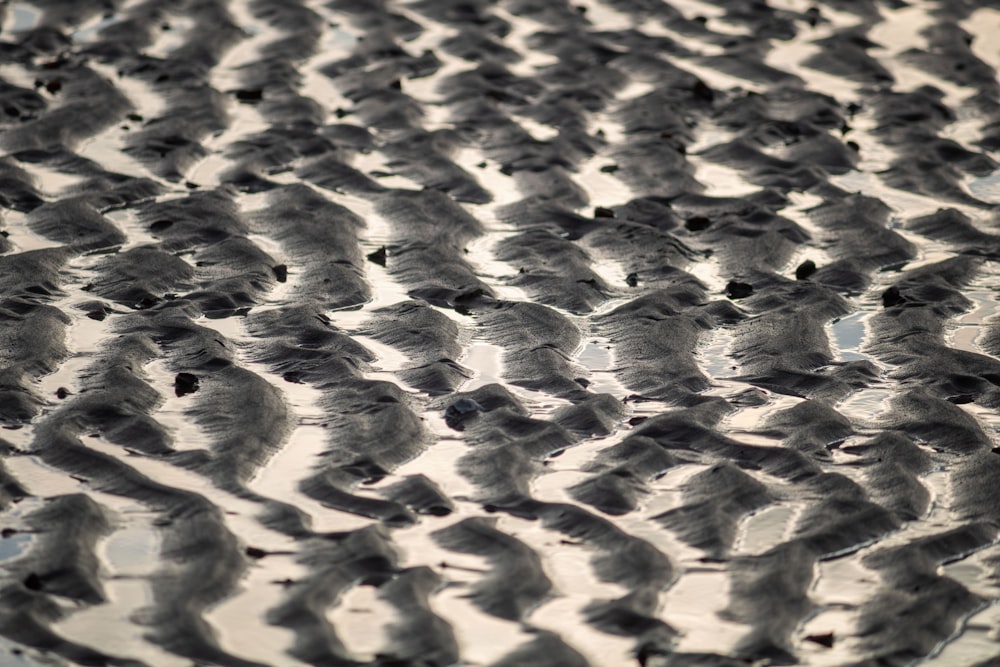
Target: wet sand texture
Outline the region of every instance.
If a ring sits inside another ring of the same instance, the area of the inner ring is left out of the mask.
[[[995,665],[1000,654],[1000,176],[1000,4],[994,0],[767,0],[412,0],[35,0],[0,5],[0,575],[0,665],[507,667],[811,665]]]

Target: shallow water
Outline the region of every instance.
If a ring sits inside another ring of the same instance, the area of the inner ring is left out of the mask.
[[[996,566],[995,503],[999,360],[989,354],[996,329],[999,179],[988,137],[1000,117],[995,78],[973,76],[999,66],[996,10],[922,1],[897,8],[860,2],[851,11],[795,0],[753,6],[684,0],[666,3],[496,3],[214,2],[120,3],[104,14],[81,2],[6,5],[0,95],[5,247],[0,251],[3,440],[0,482],[0,663],[26,666],[136,661],[146,664],[450,664],[461,665],[683,663],[702,653],[763,664],[775,657],[813,666],[914,658],[924,665],[974,664],[993,656],[1000,631]],[[896,588],[909,572],[874,564],[887,549],[919,550],[928,538],[944,540],[929,556],[928,586],[950,587],[956,602],[918,638],[897,618],[930,609],[935,600]],[[17,633],[19,606],[2,599],[55,605],[54,645]],[[912,223],[945,207],[969,217],[968,227]],[[44,512],[81,496],[94,502],[78,516]],[[869,614],[884,614],[875,641],[862,630]],[[954,527],[970,530],[968,541],[943,537]],[[134,43],[112,35],[129,20]],[[923,48],[952,71],[913,55]],[[65,250],[43,263],[32,251]],[[153,248],[143,263],[121,259]],[[912,602],[885,611],[896,594]]]

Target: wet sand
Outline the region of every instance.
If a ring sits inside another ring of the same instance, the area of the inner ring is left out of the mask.
[[[39,0],[0,7],[0,356],[0,663],[5,665],[468,666],[993,665],[1000,650],[1000,320],[996,279],[1000,276],[1000,6],[997,2],[596,0],[578,2],[287,0]]]

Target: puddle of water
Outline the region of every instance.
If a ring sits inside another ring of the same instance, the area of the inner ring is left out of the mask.
[[[938,652],[925,660],[919,661],[919,664],[929,667],[950,667],[956,665],[973,665],[996,658],[998,654],[998,642],[1000,642],[1000,605],[995,601],[965,619],[960,636],[955,637],[939,648]]]
[[[477,375],[462,385],[461,391],[471,391],[487,384],[501,382],[502,363],[501,361],[504,351],[502,347],[488,343],[480,342],[474,342],[469,345],[467,352],[459,361],[462,365],[474,371]]]
[[[676,508],[682,506],[682,489],[685,483],[696,474],[706,469],[707,466],[699,464],[685,464],[671,468],[650,484],[652,492],[644,501],[642,511],[644,516],[654,516]]]
[[[98,16],[85,24],[71,33],[70,38],[77,43],[86,43],[94,40],[100,31],[121,21],[121,16],[116,16],[102,17]]]
[[[765,508],[751,515],[741,522],[734,543],[734,553],[750,555],[757,555],[785,541],[799,511],[795,506],[787,505],[774,505]]]
[[[780,411],[790,409],[801,403],[804,399],[797,397],[774,393],[762,389],[769,399],[765,405],[744,407],[726,417],[725,421],[732,433],[738,433],[740,442],[748,442],[752,440],[760,440],[760,437],[752,439],[754,429],[760,429],[768,418]],[[774,438],[763,436],[763,445],[774,446],[779,444]]]
[[[898,211],[906,211],[908,218],[933,213],[941,207],[940,200],[891,188],[885,185],[873,171],[884,169],[888,165],[867,165],[863,162],[860,166],[861,171],[855,170],[842,175],[831,175],[829,179],[830,183],[850,192],[855,192],[868,196],[880,199],[892,208]],[[956,205],[948,203],[951,207]]]
[[[967,186],[970,192],[976,197],[988,201],[1000,202],[1000,171],[999,171],[984,177],[971,177],[968,181]]]
[[[729,355],[733,337],[730,331],[719,327],[701,338],[707,342],[699,345],[695,352],[699,365],[704,373],[713,381],[731,376],[737,373],[736,363]]]
[[[576,503],[568,491],[571,487],[584,481],[593,475],[570,469],[555,469],[540,475],[532,481],[531,487],[532,497],[544,502],[563,503]],[[564,455],[552,460],[559,461]],[[570,451],[575,450],[575,446]]]
[[[498,298],[513,301],[532,301],[523,289],[516,286],[505,284],[516,277],[518,273],[517,269],[506,262],[496,259],[492,249],[498,243],[499,239],[508,233],[506,229],[489,230],[485,235],[471,241],[465,249],[467,253],[465,257],[475,273],[492,287]]]
[[[161,649],[146,639],[148,629],[139,624],[131,622],[130,617],[152,602],[153,598],[148,581],[126,578],[104,580],[104,588],[110,603],[85,608],[53,624],[53,631],[68,640],[100,650],[108,651],[115,656],[126,657],[165,667],[187,667],[191,661]]]
[[[588,390],[595,393],[608,393],[620,398],[627,397],[631,392],[618,381],[615,375],[613,352],[607,342],[598,340],[585,343],[575,360],[590,371],[590,383]]]
[[[0,636],[0,662],[7,667],[63,667],[65,662],[57,658],[52,657],[46,653],[27,648]]]
[[[477,608],[468,597],[468,586],[453,586],[444,589],[432,598],[431,604],[433,611],[452,627],[464,662],[469,665],[491,665],[502,657],[534,639],[535,635],[527,630],[522,624],[497,618],[486,614]],[[450,580],[454,568],[450,568],[445,572]]]
[[[158,533],[153,529],[150,515],[141,517],[132,513],[124,526],[115,530],[100,546],[104,561],[115,577],[143,577],[153,575],[162,564],[159,560],[160,540]]]
[[[829,324],[830,336],[834,340],[837,357],[840,361],[870,360],[869,355],[861,352],[866,336],[866,323],[873,313],[867,312],[856,312],[838,319]]]
[[[0,538],[0,562],[13,560],[26,552],[33,539],[32,535],[28,533],[18,533],[8,537]]]
[[[346,591],[336,606],[326,610],[326,618],[335,629],[339,638],[350,653],[357,659],[367,662],[373,660],[377,652],[388,644],[388,627],[398,616],[396,608],[379,598],[376,587],[371,586],[354,586]]]
[[[303,665],[286,653],[294,645],[295,637],[292,629],[272,625],[265,620],[265,611],[280,605],[286,598],[283,587],[273,583],[288,578],[296,579],[306,572],[291,556],[271,555],[249,568],[243,578],[238,592],[212,608],[204,614],[206,621],[216,629],[220,646],[233,655],[266,664],[296,666]]]
[[[473,514],[479,514],[478,506],[459,503],[454,514],[441,521],[423,521],[411,527],[392,531],[393,542],[399,547],[400,567],[430,565],[444,578],[445,586],[429,598],[431,610],[452,627],[465,664],[491,664],[521,644],[531,640],[532,636],[519,623],[492,617],[476,607],[469,597],[470,588],[492,569],[485,557],[448,550],[441,547],[429,534],[434,531],[445,528]]]
[[[453,499],[461,499],[477,497],[479,490],[456,470],[457,461],[468,451],[468,446],[462,441],[455,439],[456,432],[452,431],[443,425],[443,418],[436,415],[432,422],[439,422],[448,433],[443,434],[435,428],[438,439],[416,458],[398,467],[391,476],[386,478],[386,483],[393,483],[403,476],[420,474],[429,475],[447,497]],[[430,413],[424,413],[425,419],[432,421]]]
[[[724,609],[730,599],[730,583],[728,574],[724,570],[714,571],[704,569],[699,571],[687,571],[665,595],[662,616],[665,621],[682,632],[675,650],[681,652],[706,652],[724,655],[732,651],[749,630],[747,626],[720,618],[717,614]]]
[[[760,191],[760,187],[745,180],[741,170],[720,164],[712,163],[700,159],[695,155],[688,155],[689,161],[698,166],[694,177],[706,187],[704,195],[716,197],[740,197],[747,196]]]
[[[43,12],[27,3],[17,2],[9,4],[7,10],[12,19],[9,24],[4,26],[5,32],[9,31],[14,33],[32,30],[38,27],[43,16]]]
[[[52,496],[86,492],[86,485],[58,470],[47,465],[35,456],[15,456],[6,458],[4,463],[9,473],[30,491],[35,490],[48,496]],[[23,447],[29,447],[32,435],[29,429],[21,429],[28,437],[28,441],[23,443]],[[9,440],[11,435],[8,433],[4,436]],[[21,447],[22,443],[15,443]]]

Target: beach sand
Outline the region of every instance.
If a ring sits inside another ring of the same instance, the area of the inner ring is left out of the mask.
[[[1000,4],[994,0],[713,0],[102,0],[4,2],[0,52],[0,665],[500,667],[814,665],[995,665],[1000,651],[1000,215]]]

